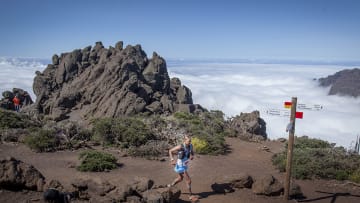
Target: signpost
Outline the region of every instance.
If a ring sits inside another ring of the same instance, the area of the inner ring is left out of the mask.
[[[298,105],[297,103],[297,108],[300,109],[308,110],[319,111],[323,109],[323,106],[319,104],[309,104],[311,105],[307,104],[299,103]]]
[[[290,116],[290,111],[286,110],[274,109],[270,109],[266,110],[266,112],[267,114],[275,116],[288,117]]]
[[[290,122],[287,126],[286,131],[289,132],[288,146],[287,153],[286,172],[286,176],[284,188],[284,199],[287,200],[289,199],[290,188],[291,182],[291,177],[292,161],[294,141],[295,129],[295,122],[296,118],[301,119],[303,119],[303,112],[297,112],[296,110],[297,106],[300,109],[304,110],[308,110],[319,111],[323,109],[323,106],[318,104],[300,104],[302,103],[297,104],[297,97],[292,97],[292,101],[290,102],[288,101],[284,102],[284,107],[285,109],[289,109],[291,110],[269,109],[265,112],[270,115],[276,116],[280,116],[289,117],[290,115]],[[359,143],[358,144],[355,148],[359,151],[360,145],[360,138],[357,139],[359,139]]]
[[[297,97],[293,97],[292,100],[291,105],[290,126],[289,132],[288,149],[287,154],[286,173],[286,177],[284,189],[284,199],[287,200],[289,199],[290,185],[291,177],[292,159],[294,140],[295,129],[296,111]],[[302,111],[301,113],[301,119],[302,117]]]

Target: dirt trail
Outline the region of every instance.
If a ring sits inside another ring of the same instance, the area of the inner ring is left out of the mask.
[[[190,164],[189,174],[191,175],[193,183],[192,186],[194,193],[200,196],[200,202],[209,203],[224,202],[228,203],[249,202],[269,203],[284,202],[281,197],[267,197],[254,195],[250,189],[237,190],[233,193],[221,194],[216,194],[211,190],[211,185],[224,175],[244,172],[248,173],[254,178],[267,174],[272,174],[281,181],[283,181],[284,174],[278,172],[273,166],[271,162],[271,156],[275,153],[283,150],[283,144],[278,142],[251,143],[242,141],[235,138],[226,138],[231,151],[228,155],[215,156],[196,155],[194,160]],[[99,173],[79,172],[74,168],[70,168],[69,165],[78,165],[78,154],[83,150],[75,151],[67,151],[51,153],[34,153],[25,146],[21,144],[14,146],[6,144],[0,144],[0,156],[12,156],[25,162],[34,165],[48,180],[55,179],[59,180],[65,187],[70,187],[70,182],[76,178],[91,178],[95,180],[106,180],[115,185],[119,185],[130,180],[135,176],[144,176],[149,177],[154,180],[156,185],[164,185],[169,183],[177,176],[167,160],[162,162],[158,161],[153,161],[140,158],[123,157],[114,150],[108,150],[117,157],[123,166],[113,171]],[[301,187],[307,199],[303,200],[304,202],[325,203],[335,202],[338,203],[360,202],[360,187],[355,187],[345,186],[341,183],[335,181],[313,180],[311,181],[296,181]],[[0,191],[0,202],[17,202],[21,199],[32,198],[36,198],[40,195],[36,193],[16,193],[5,191]],[[178,184],[178,186],[183,192],[180,202],[189,202],[185,182]],[[271,152],[260,150],[262,146],[267,146]],[[287,202],[296,202],[294,199]]]

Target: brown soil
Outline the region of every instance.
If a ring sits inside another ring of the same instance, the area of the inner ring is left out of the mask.
[[[231,152],[229,154],[221,156],[214,156],[196,155],[194,160],[190,164],[189,174],[191,175],[193,192],[200,198],[200,202],[209,203],[217,202],[236,203],[258,202],[263,203],[292,202],[341,203],[360,202],[360,187],[355,186],[336,181],[315,180],[297,181],[307,199],[283,201],[283,197],[270,197],[254,195],[250,189],[245,189],[237,190],[233,193],[221,194],[217,194],[212,191],[211,186],[224,175],[245,172],[251,175],[254,179],[265,174],[271,174],[283,182],[284,180],[284,174],[277,171],[271,163],[271,156],[283,149],[283,144],[275,141],[269,141],[262,143],[253,143],[245,142],[235,138],[226,138]],[[153,161],[140,158],[122,157],[120,152],[114,149],[105,149],[117,157],[122,166],[115,170],[108,172],[95,173],[89,172],[80,172],[69,166],[79,164],[78,155],[82,150],[74,151],[63,151],[51,153],[35,153],[22,144],[15,145],[5,144],[0,144],[0,156],[12,156],[26,163],[32,164],[36,168],[45,176],[47,180],[56,179],[60,181],[66,188],[70,188],[71,181],[77,178],[91,178],[96,181],[101,179],[106,180],[115,185],[120,185],[130,180],[135,176],[144,176],[149,177],[154,180],[156,185],[164,185],[172,182],[176,175],[169,163],[168,159],[165,161]],[[0,202],[17,202],[38,201],[41,197],[41,193],[28,191],[12,192],[4,190],[0,190]],[[180,202],[189,202],[185,182],[181,182],[178,186],[183,192]],[[261,150],[262,146],[267,146],[270,150],[269,152]]]

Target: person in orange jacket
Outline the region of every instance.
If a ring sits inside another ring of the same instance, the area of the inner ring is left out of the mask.
[[[19,112],[20,108],[20,98],[19,100],[18,96],[16,96],[13,98],[13,102],[15,107],[15,111]]]

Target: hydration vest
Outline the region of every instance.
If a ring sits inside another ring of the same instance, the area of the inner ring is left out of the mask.
[[[190,157],[191,152],[192,154],[192,144],[189,145],[189,148],[186,148],[185,144],[183,144],[182,143],[181,148],[178,152],[178,159],[182,159],[181,160],[185,158],[189,159]]]

